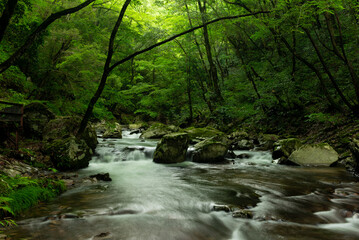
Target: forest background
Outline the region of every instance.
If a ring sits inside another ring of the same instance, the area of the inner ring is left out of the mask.
[[[90,120],[116,119],[122,124],[157,121],[183,126],[195,125],[199,126],[210,125],[225,131],[247,126],[265,132],[302,134],[308,130],[308,126],[324,125],[333,128],[356,120],[358,115],[359,92],[358,63],[358,38],[359,2],[354,0],[307,1],[291,0],[189,0],[176,1],[163,0],[135,0],[129,5],[114,41],[112,63],[118,62],[130,55],[184,31],[205,24],[202,28],[184,35],[158,47],[138,55],[115,67],[108,76],[104,91],[94,107]],[[1,99],[19,103],[43,102],[58,115],[84,115],[89,102],[99,85],[108,53],[110,36],[124,1],[97,0],[81,10],[58,19],[38,34],[27,50],[7,67],[6,62],[26,41],[41,23],[53,13],[77,6],[86,1],[28,0],[19,0],[9,24],[1,37],[0,50],[1,73],[0,77]],[[211,20],[226,17],[252,14],[254,15],[224,20],[206,25]],[[4,11],[7,2],[1,1],[0,12]]]

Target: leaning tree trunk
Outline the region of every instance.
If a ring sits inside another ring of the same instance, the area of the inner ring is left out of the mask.
[[[206,23],[199,26],[194,27],[190,29],[175,35],[167,39],[150,46],[142,50],[136,52],[118,61],[111,66],[110,65],[113,53],[113,42],[118,29],[117,23],[118,23],[120,24],[124,13],[130,1],[131,0],[127,0],[124,5],[121,11],[118,21],[114,28],[110,39],[109,50],[104,69],[100,84],[95,94],[91,99],[85,114],[81,122],[77,135],[81,135],[84,131],[91,116],[93,108],[100,96],[106,84],[107,77],[111,72],[113,70],[118,66],[130,60],[139,55],[147,52],[155,48],[172,41],[182,36],[202,28],[206,25],[212,24],[221,21],[225,20],[236,19],[244,17],[251,16],[263,13],[268,13],[268,11],[264,11],[256,12],[248,14],[244,14],[233,16],[223,17],[212,20]]]
[[[98,88],[95,94],[91,99],[85,114],[80,124],[79,130],[78,131],[78,135],[81,135],[84,131],[87,125],[88,121],[92,114],[93,109],[97,101],[101,95],[105,87],[107,79],[111,71],[111,70],[110,66],[114,51],[114,42],[118,31],[123,19],[125,13],[129,4],[130,4],[131,0],[126,0],[122,8],[116,23],[112,31],[109,43],[107,57],[104,68],[99,87]]]
[[[5,32],[10,22],[12,16],[17,5],[18,0],[8,0],[2,15],[0,19],[0,44],[5,34]]]

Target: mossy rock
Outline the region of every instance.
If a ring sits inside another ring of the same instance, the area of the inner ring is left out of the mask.
[[[303,166],[329,166],[338,161],[339,154],[328,144],[326,143],[322,143],[320,144],[310,144],[304,145],[290,155],[289,160],[290,161],[296,164]]]
[[[120,124],[116,123],[113,125],[108,125],[105,132],[103,133],[102,137],[105,138],[122,138],[122,129]]]
[[[249,134],[247,132],[243,131],[237,131],[235,132],[234,132],[229,135],[228,134],[228,139],[235,141],[236,141],[245,140],[243,139],[249,140]]]
[[[228,145],[224,143],[213,138],[210,138],[198,143],[194,146],[193,158],[191,159],[195,162],[204,163],[215,163],[223,161],[228,151]]]
[[[153,124],[146,130],[141,134],[140,138],[149,139],[157,139],[161,138],[165,135],[176,132],[180,129],[179,128],[173,125],[167,125],[160,123],[156,123],[154,124]]]
[[[71,137],[57,139],[51,142],[45,144],[44,148],[44,152],[51,157],[51,160],[54,165],[56,169],[63,170],[75,170],[87,167],[93,153],[92,149],[89,147],[83,139],[78,139],[73,136],[69,136]]]
[[[50,142],[57,139],[64,139],[72,136],[76,136],[77,131],[81,121],[81,118],[77,116],[67,116],[63,117],[59,117],[50,121],[46,126],[44,130],[43,137],[44,140]],[[85,129],[84,133],[80,137],[81,140],[82,138],[93,151],[96,147],[98,142],[96,133],[94,128],[90,122]]]
[[[266,150],[273,150],[274,143],[278,141],[280,137],[278,135],[272,134],[260,134],[258,139],[260,144],[261,149]]]
[[[274,149],[272,154],[272,158],[274,159],[283,158],[281,157],[287,158],[296,150],[298,150],[302,145],[301,141],[299,139],[295,138],[290,138],[286,139],[282,139],[274,143]]]
[[[188,134],[184,133],[171,133],[173,134],[168,134],[163,137],[158,144],[154,153],[154,156],[153,161],[157,163],[177,163],[182,162],[186,160],[186,156],[187,150],[189,143]]]
[[[55,116],[44,104],[38,103],[33,103],[26,105],[24,108],[24,135],[26,138],[37,139],[41,140],[43,135],[43,132],[45,128],[49,121],[55,118]]]
[[[190,140],[196,139],[202,139],[202,140],[220,136],[221,137],[225,137],[225,133],[222,132],[216,129],[208,127],[204,128],[200,128],[191,127],[181,130],[189,135]]]

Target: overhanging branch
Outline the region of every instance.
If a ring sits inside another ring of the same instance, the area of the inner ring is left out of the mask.
[[[185,31],[175,35],[169,38],[144,49],[136,52],[120,60],[112,65],[109,69],[110,72],[118,66],[126,62],[139,55],[149,51],[164,44],[174,40],[177,38],[194,31],[204,27],[205,25],[209,25],[220,21],[240,18],[250,16],[267,13],[270,13],[270,11],[261,11],[252,13],[233,16],[230,16],[218,18],[210,21],[204,24],[197,26]]]
[[[1,73],[8,69],[18,58],[22,56],[25,52],[32,44],[36,39],[42,31],[43,31],[51,24],[56,20],[62,17],[76,12],[87,6],[96,0],[88,0],[75,7],[63,10],[52,14],[42,23],[38,26],[32,34],[28,37],[23,45],[11,56],[4,62],[0,64],[0,73]]]

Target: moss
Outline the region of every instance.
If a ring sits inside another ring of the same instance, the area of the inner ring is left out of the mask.
[[[0,220],[5,217],[10,216],[16,216],[25,210],[31,207],[41,201],[46,201],[60,194],[67,189],[62,181],[50,179],[35,179],[24,177],[16,177],[12,178],[1,174],[0,177]]]
[[[222,136],[226,135],[222,132],[216,129],[208,127],[206,128],[200,128],[190,127],[185,129],[182,131],[186,133],[189,135],[190,139],[201,138],[211,138],[217,136]]]
[[[63,139],[57,139],[51,142],[52,143],[47,143],[44,147],[44,152],[50,156],[52,162],[57,169],[62,170],[74,170],[82,168],[87,167],[92,155],[92,151],[86,144],[84,140],[80,140],[73,136]]]
[[[186,160],[186,154],[188,146],[188,135],[185,133],[173,133],[171,134],[165,135],[160,141],[157,146],[156,151],[155,150],[153,161],[159,163],[175,163],[182,162]]]

